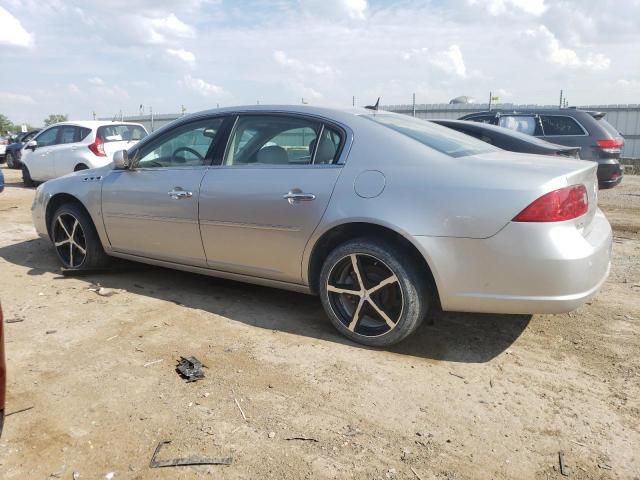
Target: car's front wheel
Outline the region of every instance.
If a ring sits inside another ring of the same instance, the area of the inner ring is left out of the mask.
[[[32,178],[30,174],[30,172],[28,168],[25,164],[22,164],[22,171],[23,183],[25,187],[34,187],[35,183]]]
[[[50,224],[50,233],[58,258],[66,269],[73,270],[92,270],[102,268],[108,263],[108,257],[105,253],[92,221],[87,212],[79,205],[72,203],[64,204],[55,211]]]
[[[11,169],[15,169],[16,167],[16,161],[13,153],[12,152],[8,152],[6,156],[7,158],[7,167]]]
[[[429,305],[430,294],[426,274],[418,268],[419,263],[395,244],[386,241],[365,238],[353,240],[343,244],[332,251],[325,260],[320,277],[320,293],[322,302],[326,312],[334,326],[343,334],[354,341],[371,346],[388,346],[401,341],[413,332],[421,323],[426,316]]]

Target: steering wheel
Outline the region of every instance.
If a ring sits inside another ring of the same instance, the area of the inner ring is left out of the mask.
[[[201,161],[205,158],[200,154],[200,153],[193,149],[188,147],[180,147],[174,151],[172,155],[172,162],[178,161],[176,159],[178,152],[185,151],[189,152],[193,154]]]

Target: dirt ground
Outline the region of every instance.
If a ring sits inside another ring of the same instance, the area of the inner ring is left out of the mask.
[[[571,314],[523,316],[436,314],[434,325],[425,325],[409,340],[390,350],[364,348],[344,340],[330,325],[317,298],[158,268],[128,264],[118,271],[71,278],[61,276],[54,252],[47,242],[37,239],[29,216],[34,190],[22,188],[19,173],[2,167],[9,185],[0,196],[0,296],[7,320],[24,319],[5,325],[8,368],[8,412],[34,407],[7,418],[0,446],[1,479],[71,479],[74,471],[83,479],[101,479],[113,471],[116,479],[266,478],[285,479],[561,479],[559,451],[572,479],[640,479],[640,177],[627,177],[619,188],[600,192],[600,203],[615,229],[613,273],[594,301]],[[233,465],[149,469],[149,462],[157,443],[172,440],[161,452],[161,459],[198,455],[233,458]],[[174,371],[177,358],[194,355],[208,366],[204,380],[187,384]],[[98,284],[117,292],[105,298],[89,289]]]

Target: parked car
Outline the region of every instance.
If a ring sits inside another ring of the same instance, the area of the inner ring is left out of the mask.
[[[115,152],[113,164],[46,182],[37,188],[31,213],[38,235],[50,240],[63,267],[73,270],[101,269],[111,256],[204,274],[319,295],[330,321],[346,337],[366,345],[385,346],[401,341],[418,327],[433,304],[452,311],[531,314],[563,312],[575,309],[594,295],[608,276],[612,233],[609,223],[597,206],[596,163],[574,160],[510,153],[448,128],[408,116],[362,109],[340,110],[303,106],[253,106],[211,110],[186,116],[158,130],[127,151]]]
[[[624,140],[619,132],[604,119],[605,113],[601,112],[581,110],[573,108],[521,111],[495,110],[464,115],[460,120],[488,123],[512,129],[523,133],[541,138],[550,142],[568,146],[581,147],[580,157],[585,160],[598,161],[598,176],[599,188],[612,188],[621,182],[623,175],[623,169],[619,161],[624,144]]]
[[[21,152],[22,148],[26,142],[30,141],[41,130],[32,130],[32,131],[24,133],[17,135],[14,142],[10,144],[6,147],[6,161],[9,168],[17,169],[21,168]]]
[[[5,414],[4,410],[5,406],[6,384],[6,364],[4,348],[4,335],[3,331],[4,327],[4,322],[2,308],[0,303],[0,438],[3,430],[4,418]]]
[[[145,128],[140,124],[121,122],[79,121],[59,123],[44,129],[24,145],[21,151],[21,156],[23,179],[26,186],[33,186],[35,182],[40,182],[59,177],[75,171],[103,166],[109,164],[115,151],[128,148],[132,146],[147,135]]]
[[[490,124],[459,120],[438,119],[429,121],[439,124],[471,136],[502,149],[515,152],[545,155],[560,156],[579,159],[579,155],[580,147],[569,147],[556,144],[506,128],[495,126]]]
[[[0,164],[5,162],[6,158],[6,148],[8,143],[8,139],[9,138],[0,136]]]

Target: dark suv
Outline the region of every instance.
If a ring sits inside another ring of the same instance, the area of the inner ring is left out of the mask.
[[[464,115],[460,119],[497,125],[538,137],[553,143],[581,148],[579,155],[581,159],[599,162],[597,175],[600,188],[611,188],[622,182],[623,170],[619,162],[624,141],[619,132],[604,119],[605,113],[601,112],[581,110],[573,108],[560,109],[534,110],[519,111],[495,110]]]

